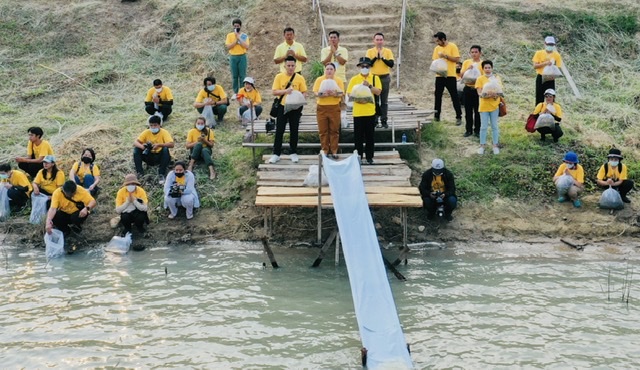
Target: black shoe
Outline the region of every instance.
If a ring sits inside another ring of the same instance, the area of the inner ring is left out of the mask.
[[[383,128],[387,129],[388,127],[388,126],[387,122],[383,122],[382,124],[382,128]]]
[[[369,165],[373,165],[374,163],[373,159],[366,159],[367,164]]]
[[[631,203],[631,200],[625,195],[626,196],[621,196],[622,201],[625,203]]]
[[[71,226],[70,224],[70,229],[73,233],[78,234],[80,234],[82,230],[82,227],[78,225],[72,224]]]
[[[452,215],[445,215],[445,219],[449,222],[451,222],[453,219]]]
[[[468,137],[474,134],[470,132],[464,132],[466,133],[462,136],[467,137]]]
[[[480,136],[479,132],[474,132],[474,136],[478,138],[479,138],[479,134]]]
[[[544,142],[546,139],[545,135],[541,135],[541,139],[540,140]]]
[[[438,116],[434,116],[434,117],[433,121],[436,122],[440,122],[440,117]]]
[[[559,138],[554,137],[553,140],[554,143],[557,143],[559,139]]]
[[[461,126],[462,124],[462,119],[460,118],[456,118],[456,126]]]

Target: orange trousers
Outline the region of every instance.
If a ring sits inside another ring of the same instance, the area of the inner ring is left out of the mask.
[[[317,105],[317,121],[319,134],[320,138],[321,148],[325,153],[326,155],[333,154],[337,154],[341,124],[341,113],[340,105]]]

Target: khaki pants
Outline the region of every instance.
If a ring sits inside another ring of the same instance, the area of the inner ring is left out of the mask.
[[[321,145],[321,149],[325,152],[326,155],[333,154],[337,154],[338,148],[340,128],[341,126],[341,116],[340,104],[334,105],[317,105],[317,122]]]

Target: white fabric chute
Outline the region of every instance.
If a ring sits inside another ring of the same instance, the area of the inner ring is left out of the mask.
[[[343,245],[343,252],[347,267],[356,316],[363,345],[367,350],[367,368],[374,369],[391,366],[395,369],[412,369],[413,365],[409,354],[401,327],[378,242],[376,232],[370,212],[359,164],[359,157],[354,154],[345,160],[337,161],[330,160],[323,154],[324,169],[329,181],[338,226]]]

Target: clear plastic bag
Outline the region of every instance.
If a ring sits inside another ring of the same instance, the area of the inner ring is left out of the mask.
[[[10,207],[8,194],[8,190],[4,185],[4,183],[0,183],[0,221],[5,221],[9,218],[10,214]]]
[[[351,102],[363,104],[374,103],[374,99],[373,95],[368,87],[362,84],[359,84],[354,86],[349,97],[349,99]]]
[[[560,70],[556,65],[552,64],[552,65],[545,66],[542,73],[542,78],[543,82],[550,81],[563,76],[562,72]]]
[[[474,84],[479,77],[480,77],[480,70],[474,67],[467,70],[462,77],[462,81],[466,84]]]
[[[44,218],[47,212],[46,204],[49,198],[45,195],[40,193],[40,194],[31,196],[31,202],[32,208],[29,220],[31,224],[40,224]]]
[[[287,95],[284,108],[284,112],[285,114],[291,111],[299,108],[306,105],[306,100],[304,96],[301,92],[297,90],[293,90],[290,94]]]
[[[565,194],[574,183],[574,180],[572,176],[565,174],[564,174],[557,179],[555,184],[559,194]]]
[[[213,109],[211,105],[208,105],[204,106],[202,114],[205,119],[206,125],[210,128],[215,128],[217,124],[214,113],[213,114]]]
[[[321,83],[318,90],[318,93],[339,92],[342,92],[337,83],[334,79],[326,79],[321,82]]]
[[[317,187],[318,185],[319,166],[314,164],[309,167],[309,171],[304,181],[303,185],[306,186],[313,187]],[[322,178],[322,186],[328,186],[328,179],[323,169]]]
[[[254,122],[257,118],[257,114],[256,116],[255,108],[250,108],[252,109],[247,109],[242,115],[242,124],[245,125],[249,124],[252,120],[253,117]]]
[[[503,94],[503,90],[501,85],[497,79],[493,78],[491,78],[489,82],[484,85],[481,94],[483,97],[488,95],[493,94],[500,96],[504,95]]]
[[[599,207],[605,209],[612,209],[616,210],[624,208],[624,204],[620,195],[618,191],[614,189],[611,186],[603,192],[599,201]]]
[[[438,76],[443,77],[447,77],[448,73],[448,65],[445,59],[436,59],[431,63],[430,70],[437,74]]]
[[[555,128],[555,121],[554,117],[550,114],[546,113],[542,114],[540,114],[538,118],[534,127],[536,129],[547,127],[550,128]]]
[[[45,233],[44,237],[45,247],[45,251],[47,259],[51,259],[59,257],[64,255],[64,235],[61,231],[57,229],[53,229],[51,234]]]
[[[552,114],[556,114],[557,112],[555,106],[552,104],[546,104],[547,108],[548,111]]]
[[[457,80],[456,87],[457,87],[457,91],[461,93],[462,92],[463,92],[465,85],[463,81],[461,80]]]
[[[347,110],[341,110],[341,128],[345,129],[349,127],[349,124],[347,116]]]
[[[115,236],[111,239],[104,249],[107,252],[118,254],[125,254],[129,251],[132,242],[132,238],[131,233],[127,232],[125,237]]]

